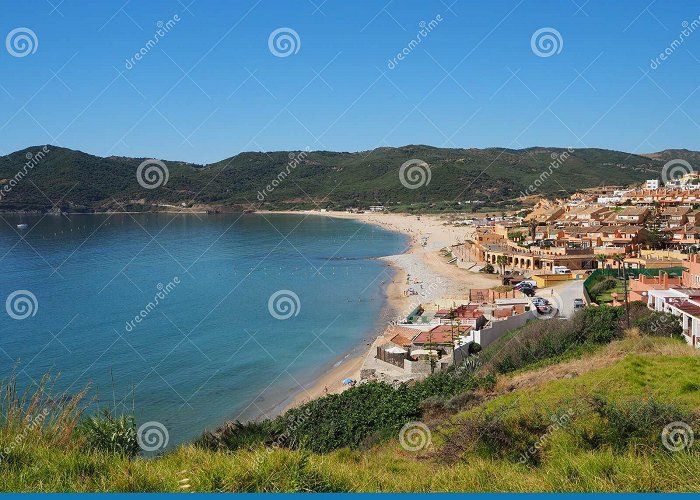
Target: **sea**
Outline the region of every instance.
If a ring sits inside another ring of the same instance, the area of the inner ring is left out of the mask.
[[[87,387],[92,411],[103,407],[116,414],[134,414],[137,426],[157,425],[167,431],[167,448],[192,440],[228,421],[244,421],[275,416],[302,388],[310,386],[319,375],[369,344],[383,330],[386,319],[386,286],[392,279],[392,269],[376,257],[402,253],[409,242],[404,236],[352,220],[301,214],[122,214],[2,215],[0,226],[0,341],[0,380],[15,377],[21,389],[33,387],[47,374],[55,379],[54,393],[71,398]]]

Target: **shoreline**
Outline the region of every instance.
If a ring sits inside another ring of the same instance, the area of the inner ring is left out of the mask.
[[[257,211],[263,215],[301,215],[349,219],[368,224],[403,235],[408,238],[407,246],[401,254],[379,257],[392,269],[392,279],[384,287],[386,303],[378,324],[389,325],[389,320],[409,311],[403,309],[415,303],[403,292],[408,285],[408,278],[419,279],[421,291],[420,303],[461,301],[466,291],[474,287],[490,287],[498,284],[497,279],[472,272],[449,264],[439,254],[439,250],[466,239],[466,230],[463,235],[453,234],[455,228],[444,225],[439,216],[378,213],[361,214],[341,212],[283,211]],[[359,347],[361,352],[352,351],[319,376],[316,380],[277,406],[280,413],[328,394],[337,394],[348,388],[340,382],[346,378],[360,380],[360,372],[365,360],[374,354],[376,341],[382,339],[383,329],[375,332],[371,344]],[[428,284],[427,291],[422,284]]]

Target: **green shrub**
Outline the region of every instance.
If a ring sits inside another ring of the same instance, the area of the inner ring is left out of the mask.
[[[642,451],[646,449],[661,449],[662,445],[661,434],[666,425],[676,422],[683,422],[692,427],[697,427],[699,421],[697,416],[680,409],[674,405],[663,403],[653,398],[643,400],[637,399],[622,401],[613,401],[601,396],[595,396],[588,401],[600,421],[587,429],[580,435],[588,445],[595,449],[605,446],[610,446],[614,451],[621,453],[627,450]]]
[[[207,433],[198,440],[199,445],[211,449],[233,450],[258,445],[289,448],[303,448],[317,452],[326,452],[345,447],[356,449],[366,447],[397,435],[401,427],[408,422],[421,419],[424,404],[427,399],[426,410],[432,405],[444,407],[444,401],[471,389],[493,385],[493,377],[477,378],[470,374],[450,371],[436,373],[413,385],[401,384],[396,388],[383,382],[366,382],[340,393],[326,396],[289,410],[278,418],[257,423],[228,425],[215,433]]]
[[[651,336],[674,338],[684,340],[683,329],[679,318],[669,313],[654,311],[647,315],[636,320],[634,324],[643,334]]]
[[[579,310],[571,320],[556,319],[532,321],[487,348],[480,357],[486,361],[481,373],[508,373],[540,361],[573,352],[576,346],[603,344],[622,337],[624,308],[602,306],[597,308],[586,308]]]
[[[607,277],[593,285],[591,287],[589,292],[594,300],[599,296],[610,290],[614,289],[618,283],[618,279],[611,277]]]
[[[131,458],[136,456],[140,450],[138,442],[134,417],[129,415],[114,416],[106,409],[100,414],[89,416],[80,423],[77,430],[79,435],[85,438],[87,445],[89,449],[118,454]]]

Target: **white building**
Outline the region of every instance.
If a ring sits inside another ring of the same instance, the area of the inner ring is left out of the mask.
[[[647,303],[650,308],[658,312],[667,312],[679,317],[686,340],[690,345],[700,348],[700,290],[688,289],[667,289],[665,290],[649,290],[647,293]]]
[[[646,180],[645,187],[646,190],[655,190],[659,189],[659,180],[657,179],[648,179],[650,180]]]

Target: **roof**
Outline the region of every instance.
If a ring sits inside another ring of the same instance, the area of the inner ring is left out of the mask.
[[[691,207],[677,206],[675,207],[667,207],[662,210],[662,215],[667,216],[680,216],[688,214],[692,211]]]
[[[440,325],[427,332],[422,332],[412,340],[415,345],[431,343],[438,344],[446,344],[453,345],[453,327],[449,325]],[[466,326],[462,325],[454,328],[454,336],[456,337],[467,333],[471,330],[471,326]]]
[[[643,215],[648,212],[648,209],[644,207],[628,207],[617,213],[614,215],[618,216],[639,216]]]
[[[686,313],[695,317],[700,317],[700,305],[689,301],[673,304],[676,308]]]
[[[390,342],[400,346],[410,346],[412,342],[412,339],[422,330],[394,325],[390,325],[386,330],[384,334],[385,337],[389,338]]]
[[[493,311],[493,316],[496,318],[503,318],[510,317],[515,311],[515,309],[513,306],[506,308],[499,308]]]

